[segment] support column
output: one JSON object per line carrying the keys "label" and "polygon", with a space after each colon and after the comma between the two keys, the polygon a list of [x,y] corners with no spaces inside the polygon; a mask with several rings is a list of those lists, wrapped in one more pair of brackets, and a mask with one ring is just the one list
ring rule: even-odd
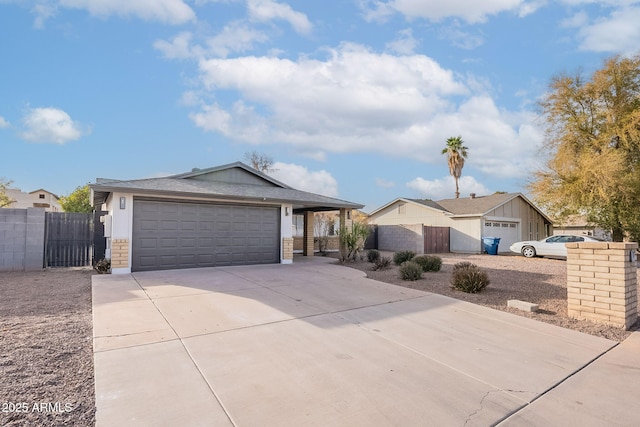
{"label": "support column", "polygon": [[310,211],[306,211],[304,214],[304,223],[303,246],[303,256],[314,256],[314,212]]}
{"label": "support column", "polygon": [[[352,217],[352,213],[351,209],[347,209],[341,208],[339,214],[339,222],[340,230],[347,229],[345,230],[351,231],[353,222]],[[344,258],[347,253],[347,248],[341,239],[339,243],[339,247],[340,253]]]}

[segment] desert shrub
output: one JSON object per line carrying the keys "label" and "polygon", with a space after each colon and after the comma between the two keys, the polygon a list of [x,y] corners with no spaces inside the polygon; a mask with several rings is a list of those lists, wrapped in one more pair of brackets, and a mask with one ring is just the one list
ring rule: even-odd
{"label": "desert shrub", "polygon": [[380,256],[374,263],[373,270],[384,270],[390,267],[391,265],[391,258],[389,257],[384,257]]}
{"label": "desert shrub", "polygon": [[420,265],[412,261],[405,261],[399,268],[400,277],[404,280],[408,280],[413,281],[420,279],[422,276],[423,271]]}
{"label": "desert shrub", "polygon": [[403,251],[398,251],[394,253],[393,260],[396,265],[400,265],[407,261],[409,261],[416,256],[415,252],[409,250],[405,250]]}
{"label": "desert shrub", "polygon": [[468,262],[463,262],[454,265],[451,281],[452,287],[461,291],[468,293],[476,293],[480,292],[487,287],[490,283],[487,273],[476,265]]}
{"label": "desert shrub", "polygon": [[412,259],[412,261],[420,265],[425,273],[431,271],[435,272],[440,271],[442,264],[442,260],[440,257],[431,255],[420,255],[422,256],[417,256]]}
{"label": "desert shrub", "polygon": [[378,250],[374,249],[367,251],[367,258],[368,262],[373,263],[375,263],[380,257],[380,253]]}

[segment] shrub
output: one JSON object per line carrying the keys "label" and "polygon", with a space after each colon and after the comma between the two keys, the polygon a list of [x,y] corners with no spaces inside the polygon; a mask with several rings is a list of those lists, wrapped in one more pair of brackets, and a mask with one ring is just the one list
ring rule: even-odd
{"label": "shrub", "polygon": [[393,260],[396,265],[400,265],[407,261],[409,261],[416,256],[415,252],[409,250],[405,250],[403,251],[398,251],[394,253],[394,255]]}
{"label": "shrub", "polygon": [[405,261],[399,268],[400,277],[404,280],[408,280],[413,281],[420,279],[422,276],[423,271],[420,265],[412,261]]}
{"label": "shrub", "polygon": [[99,274],[103,274],[108,273],[111,267],[110,260],[105,258],[100,259],[102,260],[97,261],[94,267],[94,268]]}
{"label": "shrub", "polygon": [[379,258],[380,260],[380,253],[378,250],[374,249],[367,251],[367,258],[368,262],[373,263],[375,263]]}
{"label": "shrub", "polygon": [[384,270],[390,267],[391,263],[391,258],[387,257],[379,257],[374,263],[373,271],[374,270]]}
{"label": "shrub", "polygon": [[420,265],[424,272],[428,272],[431,271],[435,272],[440,271],[442,264],[442,260],[439,256],[425,255],[417,256],[412,259],[412,261]]}
{"label": "shrub", "polygon": [[453,265],[454,267],[451,282],[452,287],[461,291],[468,293],[478,293],[487,287],[490,283],[487,273],[476,265],[468,262],[464,262]]}

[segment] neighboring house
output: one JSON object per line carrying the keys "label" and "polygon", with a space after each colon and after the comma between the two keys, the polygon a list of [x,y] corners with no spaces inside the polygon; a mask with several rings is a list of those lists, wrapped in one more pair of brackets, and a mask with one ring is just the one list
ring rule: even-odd
{"label": "neighboring house", "polygon": [[55,194],[43,189],[39,189],[28,193],[24,192],[19,189],[6,189],[5,193],[13,202],[6,208],[19,209],[23,209],[33,207],[43,208],[49,212],[58,212],[62,210],[59,201],[59,197]]}
{"label": "neighboring house", "polygon": [[452,252],[479,253],[483,251],[483,237],[500,237],[499,252],[509,252],[509,246],[515,242],[525,240],[539,240],[552,234],[552,221],[521,193],[497,193],[492,195],[476,197],[473,193],[469,198],[448,199],[436,201],[418,199],[398,198],[370,213],[369,223],[378,225],[378,248],[382,250],[413,250],[420,253],[434,252],[426,250],[429,246],[427,241],[431,228],[441,232],[445,228],[444,236],[448,231],[448,250]]}
{"label": "neighboring house", "polygon": [[571,216],[559,223],[554,224],[553,235],[564,234],[585,235],[594,237],[605,240],[611,240],[611,233],[608,231],[589,223],[584,216],[577,215],[575,216]]}
{"label": "neighboring house", "polygon": [[151,270],[270,263],[293,263],[293,217],[298,214],[303,215],[304,254],[312,257],[314,244],[313,222],[314,212],[338,210],[341,220],[348,224],[352,209],[363,208],[359,204],[294,189],[240,162],[166,177],[124,181],[98,179],[95,184],[90,184],[92,204],[108,212],[104,219],[107,238],[107,257],[111,259],[112,273]]}

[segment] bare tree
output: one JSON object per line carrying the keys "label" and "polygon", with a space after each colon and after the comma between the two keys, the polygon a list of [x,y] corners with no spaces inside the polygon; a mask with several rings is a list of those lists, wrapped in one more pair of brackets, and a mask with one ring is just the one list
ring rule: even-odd
{"label": "bare tree", "polygon": [[274,160],[266,154],[254,151],[244,153],[244,159],[255,169],[261,172],[266,173],[272,172],[276,169],[273,168]]}

